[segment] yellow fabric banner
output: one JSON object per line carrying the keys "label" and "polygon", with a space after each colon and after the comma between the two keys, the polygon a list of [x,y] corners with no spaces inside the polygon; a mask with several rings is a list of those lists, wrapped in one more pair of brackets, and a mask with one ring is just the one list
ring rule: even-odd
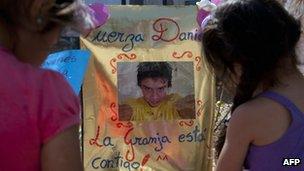
{"label": "yellow fabric banner", "polygon": [[81,38],[81,47],[89,50],[93,53],[83,86],[83,102],[84,120],[83,135],[84,167],[86,171],[107,170],[157,170],[168,171],[181,170],[186,171],[211,170],[212,162],[211,139],[214,116],[214,104],[215,96],[214,81],[212,75],[208,70],[204,59],[201,53],[201,35],[195,20],[197,10],[195,6],[110,6],[111,17],[107,24],[91,33],[87,38]]}

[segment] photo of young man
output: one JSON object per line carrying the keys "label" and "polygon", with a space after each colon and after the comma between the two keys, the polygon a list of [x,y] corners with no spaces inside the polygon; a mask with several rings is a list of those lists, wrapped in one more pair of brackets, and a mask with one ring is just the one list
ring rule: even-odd
{"label": "photo of young man", "polygon": [[172,73],[173,69],[171,65],[167,62],[140,62],[137,66],[137,86],[141,92],[141,96],[137,98],[129,98],[123,101],[119,106],[119,114],[120,120],[141,121],[169,120],[188,119],[195,118],[195,108],[194,95],[190,94],[183,97],[177,92],[170,92],[170,88],[172,87]]}

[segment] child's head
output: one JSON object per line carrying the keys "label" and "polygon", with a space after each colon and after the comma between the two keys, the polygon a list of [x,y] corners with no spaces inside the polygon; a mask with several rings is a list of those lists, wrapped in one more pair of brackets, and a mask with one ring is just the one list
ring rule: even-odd
{"label": "child's head", "polygon": [[17,56],[19,60],[37,65],[41,63],[49,52],[57,42],[59,36],[62,30],[66,27],[72,27],[77,31],[86,34],[92,29],[105,23],[109,15],[105,6],[97,3],[87,7],[81,0],[0,0],[0,21],[1,25],[0,30],[0,44],[12,50],[13,53]]}
{"label": "child's head", "polygon": [[254,91],[260,83],[266,87],[272,86],[278,79],[276,73],[279,62],[283,59],[294,59],[294,47],[299,38],[300,32],[300,24],[275,0],[232,0],[220,5],[211,18],[203,31],[203,44],[204,50],[207,60],[219,75],[224,71],[230,75],[238,77],[235,101],[236,106],[250,99]]}
{"label": "child's head", "polygon": [[57,42],[61,31],[63,28],[73,21],[74,17],[73,16],[75,12],[72,7],[76,0],[0,0],[0,18],[1,28],[0,30],[1,40],[0,44],[10,49],[16,56],[19,60],[36,65],[40,65],[51,49]]}

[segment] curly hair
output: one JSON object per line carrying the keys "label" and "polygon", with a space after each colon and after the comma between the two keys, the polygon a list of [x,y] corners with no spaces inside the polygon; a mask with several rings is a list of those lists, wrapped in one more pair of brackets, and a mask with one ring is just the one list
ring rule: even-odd
{"label": "curly hair", "polygon": [[[219,71],[228,70],[231,76],[236,74],[234,64],[239,64],[241,67],[241,74],[237,83],[235,94],[233,101],[232,112],[237,107],[251,99],[255,90],[260,86],[265,90],[280,83],[277,72],[279,62],[284,58],[290,58],[294,66],[296,65],[295,50],[296,43],[299,39],[301,31],[300,23],[285,10],[280,3],[275,0],[234,0],[220,5],[212,15],[212,19],[207,24],[203,31],[203,48],[207,61],[215,70],[215,72]],[[222,125],[222,130],[218,140],[215,146],[218,156],[224,144],[226,131],[226,126]]]}

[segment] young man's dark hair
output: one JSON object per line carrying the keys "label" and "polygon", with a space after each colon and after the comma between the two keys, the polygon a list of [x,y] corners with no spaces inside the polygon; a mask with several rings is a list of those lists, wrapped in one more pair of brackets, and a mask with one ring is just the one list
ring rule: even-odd
{"label": "young man's dark hair", "polygon": [[172,68],[170,64],[166,62],[140,62],[138,66],[137,67],[137,85],[140,86],[141,86],[141,81],[146,78],[155,78],[160,77],[164,78],[168,80],[168,87],[170,87],[172,86],[171,82],[172,78]]}

